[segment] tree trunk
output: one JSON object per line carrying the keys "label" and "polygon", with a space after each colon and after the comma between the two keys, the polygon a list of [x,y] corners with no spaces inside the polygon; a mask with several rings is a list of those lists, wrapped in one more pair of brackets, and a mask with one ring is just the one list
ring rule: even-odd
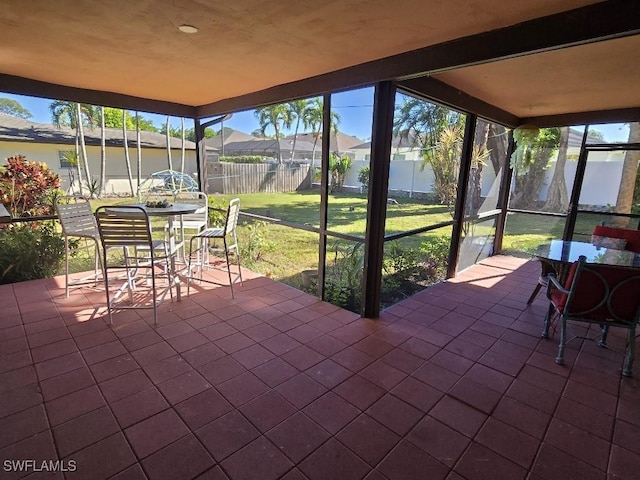
{"label": "tree trunk", "polygon": [[166,144],[167,152],[168,168],[169,170],[173,170],[172,165],[171,148],[170,135],[170,118],[171,117],[167,116],[166,125]]}
{"label": "tree trunk", "polygon": [[184,173],[185,161],[186,150],[185,137],[185,120],[183,116],[181,119],[182,134],[181,139],[181,167],[180,171],[183,175]]}
{"label": "tree trunk", "polygon": [[278,129],[277,123],[274,125],[276,141],[277,149],[278,164],[283,164],[282,155],[279,139],[280,141],[279,127]]}
{"label": "tree trunk", "polygon": [[508,139],[505,127],[494,123],[489,124],[489,130],[487,140],[487,147],[490,152],[490,158],[494,173],[497,176],[505,162]]}
{"label": "tree trunk", "polygon": [[142,181],[141,177],[142,167],[142,158],[141,141],[139,121],[139,112],[136,111],[136,139],[137,161],[137,187],[138,195],[140,194],[139,189]]}
{"label": "tree trunk", "polygon": [[[77,103],[76,106],[77,119],[77,123],[79,135],[80,145],[86,178],[88,186],[90,186],[91,178],[87,155],[83,126],[82,122],[81,107],[80,103]],[[89,193],[93,196],[93,194],[90,189]]]}
{"label": "tree trunk", "polygon": [[78,178],[78,188],[80,196],[84,195],[83,191],[82,176],[82,171],[80,151],[79,140],[79,131],[76,126],[75,145],[75,157],[76,167]]}
{"label": "tree trunk", "polygon": [[[483,164],[481,160],[472,159],[471,169],[469,179],[467,204],[465,214],[470,215],[475,215],[478,211],[482,202],[481,194],[482,182],[482,176]],[[475,134],[473,152],[484,150],[482,147],[486,148],[489,131],[489,123],[481,119],[478,119]]]}
{"label": "tree trunk", "polygon": [[[614,212],[628,214],[632,212],[634,201],[634,196],[638,171],[638,166],[640,159],[640,151],[634,150],[627,150],[625,155],[620,185]],[[631,122],[628,143],[640,143],[640,122]],[[613,223],[615,226],[628,227],[630,219],[622,217],[613,217]]]}
{"label": "tree trunk", "polygon": [[130,186],[131,194],[132,197],[135,196],[135,193],[133,185],[133,179],[129,153],[128,142],[126,119],[126,110],[123,109],[123,143],[125,156],[125,160],[128,178]]}
{"label": "tree trunk", "polygon": [[106,191],[106,135],[104,115],[104,108],[102,105],[100,108],[101,134],[101,156],[100,179],[100,185],[99,196],[105,195]]}
{"label": "tree trunk", "polygon": [[297,119],[296,126],[294,131],[294,135],[291,152],[290,157],[290,161],[293,162],[294,158],[295,151],[297,138],[300,122],[300,117],[298,114]]}
{"label": "tree trunk", "polygon": [[562,127],[560,130],[560,135],[558,155],[554,172],[547,194],[547,198],[543,210],[552,212],[565,213],[567,210],[569,201],[565,177],[565,170],[567,155],[569,132],[569,127]]}

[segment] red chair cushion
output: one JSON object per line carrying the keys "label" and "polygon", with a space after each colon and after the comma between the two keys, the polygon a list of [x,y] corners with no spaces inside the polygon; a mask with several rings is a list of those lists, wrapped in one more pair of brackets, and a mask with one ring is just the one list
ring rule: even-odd
{"label": "red chair cushion", "polygon": [[640,253],[640,230],[627,229],[623,228],[604,226],[599,225],[594,228],[593,235],[604,237],[618,238],[627,240],[626,248],[625,249],[633,252]]}
{"label": "red chair cushion", "polygon": [[[550,298],[558,310],[558,311],[562,312],[564,309],[568,295],[559,290],[555,289],[550,292]],[[575,274],[577,268],[578,262],[574,262],[571,266],[566,280],[564,286],[565,290],[570,290]]]}
{"label": "red chair cushion", "polygon": [[[630,323],[636,316],[639,308],[640,275],[638,269],[628,269],[598,264],[587,264],[581,271],[576,285],[573,286],[573,294],[571,304],[567,306],[568,296],[557,290],[551,293],[551,298],[559,311],[569,316],[579,317],[593,321],[608,321],[617,320]],[[577,262],[572,265],[565,287],[567,289],[571,288],[577,267]]]}

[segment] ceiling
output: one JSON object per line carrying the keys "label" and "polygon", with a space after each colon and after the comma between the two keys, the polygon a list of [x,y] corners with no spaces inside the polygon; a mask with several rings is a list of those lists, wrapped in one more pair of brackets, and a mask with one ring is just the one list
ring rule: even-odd
{"label": "ceiling", "polygon": [[[428,75],[518,118],[599,110],[640,108],[640,90],[635,86],[639,77],[640,15],[626,15],[617,34],[604,36],[597,25],[602,16],[574,16],[570,13],[549,23],[550,37],[541,29],[519,28],[517,24],[600,3],[587,0],[542,0],[522,2],[507,0],[326,0],[321,2],[305,0],[217,0],[112,0],[105,2],[78,0],[32,0],[28,2],[0,1],[0,91],[96,103],[164,113],[204,116],[378,81]],[[627,11],[637,9],[634,1],[610,0],[595,7]],[[494,42],[478,53],[455,42],[462,38]],[[586,32],[578,41],[572,40],[575,24],[585,23]],[[176,28],[183,23],[197,27],[199,32],[185,35]],[[590,30],[599,43],[589,43]],[[517,45],[517,49],[505,49],[505,44]],[[627,23],[638,23],[634,31]]]}

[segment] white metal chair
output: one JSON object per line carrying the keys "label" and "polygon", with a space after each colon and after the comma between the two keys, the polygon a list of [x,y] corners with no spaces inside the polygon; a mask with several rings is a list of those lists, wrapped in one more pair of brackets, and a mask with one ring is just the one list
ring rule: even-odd
{"label": "white metal chair", "polygon": [[[196,234],[206,229],[208,225],[208,198],[206,194],[202,192],[177,192],[174,197],[174,202],[179,203],[194,204],[199,206],[198,210],[192,214],[181,215],[179,222],[174,223],[176,230],[179,230],[179,239],[178,243],[183,255],[183,259],[187,258],[184,251],[185,245],[185,231],[191,231]],[[164,227],[166,232],[169,227],[168,223]]]}
{"label": "white metal chair", "polygon": [[[99,233],[97,223],[90,204],[84,197],[70,196],[63,196],[56,199],[55,207],[63,232],[65,247],[65,295],[69,298],[69,287],[78,286],[92,282],[97,285],[100,273]],[[73,281],[69,281],[69,258],[71,250],[79,251],[94,249],[94,274]],[[70,238],[77,238],[77,246],[70,247]]]}
{"label": "white metal chair", "polygon": [[[163,240],[153,240],[148,215],[143,208],[135,206],[104,206],[95,210],[99,233],[103,249],[103,268],[109,319],[113,325],[112,310],[117,309],[130,309],[134,308],[153,309],[154,324],[157,324],[157,306],[164,298],[168,290],[173,299],[174,274],[171,264],[171,254],[167,243]],[[152,306],[143,303],[135,304],[134,292],[140,292],[142,283],[138,280],[151,281]],[[109,289],[109,270],[125,272],[126,276],[126,281],[112,297]],[[156,275],[156,269],[160,265],[168,281],[167,288],[158,294]],[[124,290],[128,290],[130,305],[125,305],[116,301]],[[107,251],[114,248],[122,249],[124,259],[116,258],[114,254],[107,257]],[[143,276],[139,275],[141,270],[149,273]]]}
{"label": "white metal chair", "polygon": [[[221,240],[223,244],[222,249],[225,255],[226,265],[228,275],[232,298],[234,297],[233,287],[234,281],[232,277],[231,266],[229,258],[229,254],[235,254],[238,271],[237,278],[242,282],[240,259],[236,230],[238,220],[240,211],[240,199],[236,198],[229,202],[225,218],[224,226],[220,228],[208,228],[191,237],[190,244],[188,262],[188,271],[187,292],[189,295],[190,284],[191,280],[195,278],[201,281],[212,283],[218,283],[211,280],[203,279],[203,267],[208,265],[208,253],[211,241]],[[199,274],[198,278],[193,275],[192,267],[197,267]],[[196,261],[193,263],[194,255]],[[194,242],[197,243],[194,249]]]}

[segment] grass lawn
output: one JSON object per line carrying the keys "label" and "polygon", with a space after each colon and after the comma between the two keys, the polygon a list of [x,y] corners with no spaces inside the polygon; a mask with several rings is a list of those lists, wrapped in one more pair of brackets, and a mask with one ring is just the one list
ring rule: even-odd
{"label": "grass lawn", "polygon": [[[243,255],[242,260],[244,266],[280,281],[297,287],[301,285],[301,271],[317,269],[318,259],[318,234],[265,222],[246,221],[241,218],[238,230],[239,241]],[[241,199],[241,211],[312,226],[319,226],[320,192],[293,192],[289,193],[261,193],[237,195]],[[508,217],[503,244],[505,252],[515,253],[520,252],[532,253],[538,245],[562,236],[565,218],[512,213]],[[389,205],[387,209],[386,234],[395,233],[451,220],[451,216],[446,206],[428,204],[414,199],[398,199],[398,205]],[[338,232],[364,237],[366,226],[366,214],[367,200],[364,195],[352,194],[329,195],[328,208],[328,229]],[[451,227],[406,238],[401,241],[403,248],[416,248],[434,236],[450,235]],[[84,254],[72,258],[72,271],[84,271],[92,269],[92,260]],[[136,199],[128,198],[93,200],[92,205],[94,209],[101,205],[134,203]],[[576,227],[576,232],[590,232],[593,228],[594,219],[582,217]],[[236,195],[209,195],[213,205],[224,208],[230,199]],[[153,219],[152,224],[161,236],[165,219]],[[330,246],[337,240],[329,239]],[[479,226],[477,234],[484,230]],[[329,262],[332,255],[327,254]]]}

